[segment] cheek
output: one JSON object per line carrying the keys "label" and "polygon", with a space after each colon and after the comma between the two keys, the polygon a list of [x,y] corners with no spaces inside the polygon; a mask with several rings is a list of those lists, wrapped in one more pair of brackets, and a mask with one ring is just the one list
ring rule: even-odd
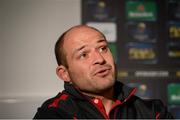
{"label": "cheek", "polygon": [[113,54],[110,54],[104,57],[105,59],[106,57],[106,61],[110,64],[113,65],[114,63],[114,59],[112,55]]}
{"label": "cheek", "polygon": [[85,69],[81,67],[83,66],[80,67],[79,65],[77,69],[69,70],[69,73],[71,80],[74,84],[75,85],[79,88],[81,88],[81,89],[88,85],[88,80],[90,79],[90,75],[88,71]]}
{"label": "cheek", "polygon": [[70,76],[75,79],[79,79],[83,77],[88,75],[89,71],[88,73],[89,69],[87,66],[88,65],[81,64],[83,63],[79,64],[77,63],[71,66],[69,66],[69,68]]}
{"label": "cheek", "polygon": [[113,68],[114,73],[115,71],[115,62],[113,56],[109,56],[105,57],[108,58],[106,60],[108,64],[110,64]]}

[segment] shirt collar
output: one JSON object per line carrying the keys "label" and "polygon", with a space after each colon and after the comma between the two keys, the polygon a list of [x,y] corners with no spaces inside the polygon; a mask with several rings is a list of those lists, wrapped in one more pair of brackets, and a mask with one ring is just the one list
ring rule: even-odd
{"label": "shirt collar", "polygon": [[[119,81],[116,81],[115,86],[114,84],[115,94],[115,99],[117,99],[121,101],[122,103],[127,101],[129,99],[135,94],[136,90],[136,88],[131,88],[125,85]],[[64,85],[65,91],[72,95],[75,99],[76,98],[83,100],[88,99],[94,99],[94,97],[92,97],[82,94],[80,90],[77,88],[72,85],[74,84],[66,83]]]}

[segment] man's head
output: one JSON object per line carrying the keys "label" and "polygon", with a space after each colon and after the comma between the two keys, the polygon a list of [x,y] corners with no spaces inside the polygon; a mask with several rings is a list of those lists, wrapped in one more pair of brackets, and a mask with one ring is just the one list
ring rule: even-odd
{"label": "man's head", "polygon": [[115,69],[114,60],[109,48],[105,37],[101,32],[94,28],[88,26],[82,25],[77,26],[73,27],[61,35],[61,36],[58,40],[55,46],[55,52],[58,64],[58,66],[56,70],[57,75],[66,82],[70,82],[71,83],[81,90],[85,92],[94,93],[99,93],[105,90],[112,88],[115,82]]}

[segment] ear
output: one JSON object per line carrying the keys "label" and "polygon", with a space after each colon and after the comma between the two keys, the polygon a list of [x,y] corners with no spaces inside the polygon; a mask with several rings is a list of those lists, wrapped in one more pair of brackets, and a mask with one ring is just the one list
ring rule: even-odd
{"label": "ear", "polygon": [[69,74],[66,67],[62,65],[61,65],[56,68],[56,72],[57,76],[65,82],[71,82],[69,75]]}

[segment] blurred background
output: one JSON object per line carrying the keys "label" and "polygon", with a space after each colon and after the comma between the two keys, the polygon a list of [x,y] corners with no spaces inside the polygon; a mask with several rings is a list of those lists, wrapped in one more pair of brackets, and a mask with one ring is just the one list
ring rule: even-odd
{"label": "blurred background", "polygon": [[118,0],[37,0],[0,0],[0,119],[31,119],[34,115],[38,107],[47,99],[54,96],[63,89],[63,82],[55,75],[56,62],[54,54],[54,45],[59,36],[66,30],[72,26],[83,23],[98,28],[104,33],[115,58],[118,69],[118,80],[132,87],[137,87],[138,89],[137,95],[143,98],[160,98],[176,118],[180,118],[180,33],[180,1],[176,0],[166,0],[162,1],[158,0],[128,0],[124,1]]}
{"label": "blurred background", "polygon": [[80,24],[80,0],[0,0],[0,118],[28,119],[33,117],[37,109],[37,107],[41,105],[43,101],[50,97],[54,96],[63,89],[63,83],[56,75],[55,68],[56,70],[56,61],[54,55],[54,45],[60,34],[66,30],[73,25]]}

